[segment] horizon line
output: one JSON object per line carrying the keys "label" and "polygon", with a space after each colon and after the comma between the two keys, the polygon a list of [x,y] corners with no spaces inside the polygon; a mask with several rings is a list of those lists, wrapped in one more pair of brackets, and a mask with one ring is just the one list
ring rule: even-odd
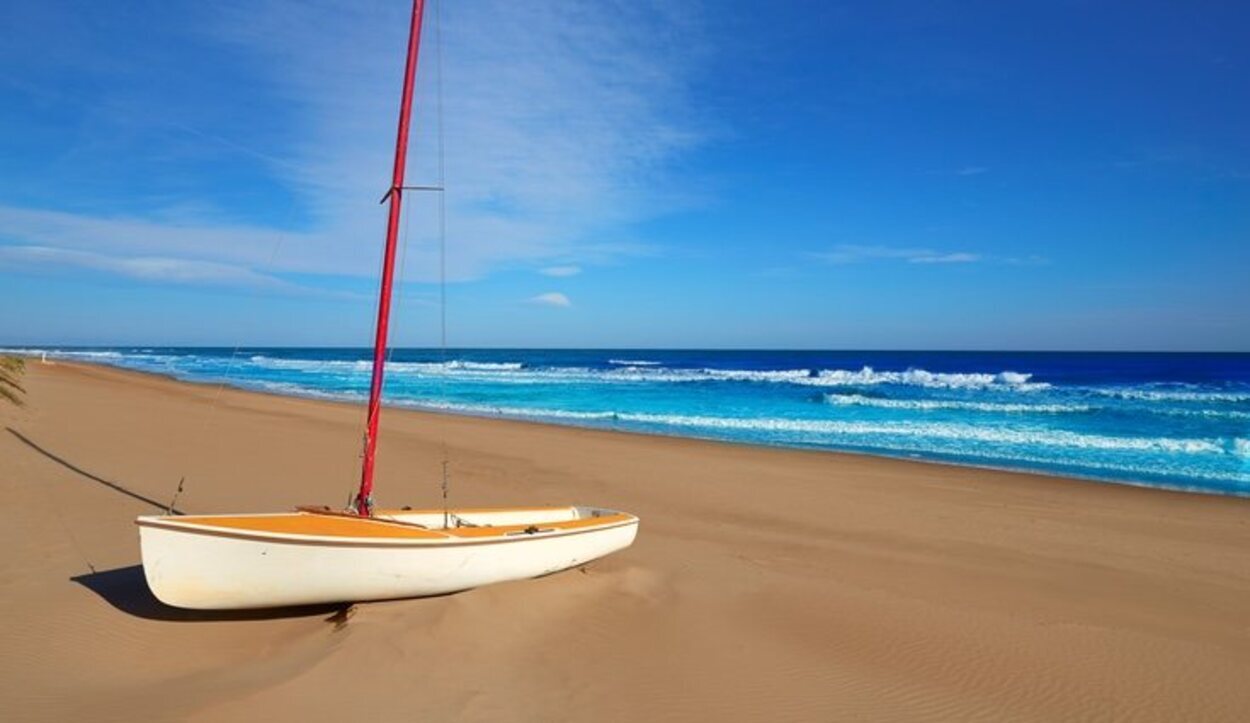
{"label": "horizon line", "polygon": [[[389,350],[428,351],[651,351],[660,352],[818,352],[841,353],[952,353],[1081,354],[1205,354],[1250,355],[1250,350],[1210,350],[1188,349],[1172,350],[1150,349],[1021,349],[999,348],[901,348],[807,347],[752,347],[584,346],[493,346],[471,345],[464,346],[392,345]],[[0,344],[0,354],[9,349],[113,350],[127,348],[176,349],[231,349],[238,351],[249,349],[280,349],[371,350],[371,345],[330,345],[296,344],[289,345],[255,344],[224,345],[220,344]]]}

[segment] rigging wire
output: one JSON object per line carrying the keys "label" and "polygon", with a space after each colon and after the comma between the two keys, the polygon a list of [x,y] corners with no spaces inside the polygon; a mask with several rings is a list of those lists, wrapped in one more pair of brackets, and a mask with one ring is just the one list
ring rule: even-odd
{"label": "rigging wire", "polygon": [[[205,439],[220,410],[220,401],[224,390],[230,381],[237,365],[238,356],[243,347],[241,340],[237,340],[230,357],[226,370],[216,387],[208,412],[204,417],[199,435],[200,439]],[[178,500],[185,490],[187,477],[181,476],[167,509],[167,514],[178,515],[185,514],[177,509]],[[267,262],[263,268],[272,268],[285,242],[287,234],[279,233],[271,249]],[[288,222],[293,219],[295,211],[293,202],[288,202],[286,215]],[[261,290],[257,288],[251,296],[254,299],[260,296]],[[220,449],[221,437],[218,437],[218,446]]]}
{"label": "rigging wire", "polygon": [[[438,198],[440,342],[440,395],[446,402],[447,348],[446,239],[446,190],[443,75],[442,0],[437,0],[435,4],[436,95],[437,149],[437,167],[439,188]],[[438,424],[441,458],[441,489],[443,506],[444,528],[448,527],[450,522],[449,501],[449,457],[447,445],[445,420],[440,414]]]}
{"label": "rigging wire", "polygon": [[440,314],[440,348],[445,361],[447,349],[446,294],[446,195],[444,113],[442,23],[441,24],[442,0],[435,2],[436,96],[437,142],[437,167],[439,192],[438,201],[439,246]]}

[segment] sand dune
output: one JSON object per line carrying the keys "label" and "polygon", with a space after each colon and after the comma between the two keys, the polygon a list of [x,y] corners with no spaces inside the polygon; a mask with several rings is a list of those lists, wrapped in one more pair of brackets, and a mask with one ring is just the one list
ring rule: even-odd
{"label": "sand dune", "polygon": [[282,510],[301,503],[344,504],[356,481],[362,410],[352,406],[243,393],[198,386],[99,367],[32,364],[27,409],[0,408],[0,491],[5,499],[0,566],[0,706],[9,720],[727,720],[1244,720],[1250,696],[1250,501],[847,455],[764,449],[513,422],[387,411],[379,456],[379,502],[437,506],[440,439],[448,440],[456,504],[590,503],[630,510],[644,519],[635,547],[580,571],[426,600],[243,614],[202,614],[173,610],[153,601],[142,580],[133,518],[169,503],[181,477],[187,481],[177,506],[191,512]]}

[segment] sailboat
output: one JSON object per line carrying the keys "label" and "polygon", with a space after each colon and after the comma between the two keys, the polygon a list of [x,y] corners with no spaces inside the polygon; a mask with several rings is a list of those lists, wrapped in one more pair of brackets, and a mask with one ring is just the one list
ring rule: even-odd
{"label": "sailboat", "polygon": [[290,513],[139,516],[137,520],[145,580],[156,597],[167,605],[192,609],[240,609],[378,600],[447,594],[499,582],[537,577],[575,567],[628,547],[635,539],[640,519],[626,512],[583,506],[477,509],[374,509],[373,487],[398,232],[404,191],[404,177],[414,82],[420,45],[424,0],[413,2],[391,186],[387,194],[389,212],[380,289],[360,486],[352,505],[344,512],[324,507],[299,507]]}

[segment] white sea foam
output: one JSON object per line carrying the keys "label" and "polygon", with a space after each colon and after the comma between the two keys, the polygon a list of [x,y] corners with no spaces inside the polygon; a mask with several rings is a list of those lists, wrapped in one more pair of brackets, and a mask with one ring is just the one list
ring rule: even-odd
{"label": "white sea foam", "polygon": [[1032,374],[1021,373],[1009,371],[1003,371],[998,374],[998,380],[1007,384],[1018,385],[1027,384],[1031,378]]}
{"label": "white sea foam", "polygon": [[[1170,477],[1214,481],[1250,492],[1250,442],[1243,426],[1223,421],[1250,419],[1250,385],[1189,384],[1169,382],[1059,388],[1056,395],[1014,396],[1050,387],[1021,372],[936,372],[915,368],[899,372],[871,369],[754,369],[670,367],[651,359],[610,359],[607,368],[580,366],[531,366],[519,361],[408,361],[387,363],[399,394],[427,388],[416,382],[441,379],[472,385],[603,385],[601,392],[616,391],[607,385],[656,385],[693,383],[735,385],[736,394],[755,384],[774,410],[754,419],[747,412],[671,414],[521,407],[501,401],[500,406],[399,400],[390,395],[388,403],[482,415],[501,415],[600,426],[619,425],[629,428],[701,437],[846,448],[964,460],[1000,460],[1011,465],[1050,469],[1107,470],[1108,476]],[[197,381],[228,381],[243,387],[306,397],[359,401],[371,366],[371,360],[319,360],[246,352],[235,359],[217,352],[207,354],[144,349],[67,349],[22,347],[0,352],[95,362],[168,373]],[[1050,428],[1027,415],[1083,413],[1131,414],[1145,423],[1151,414],[1193,417],[1180,434],[1156,416],[1157,433],[1134,423],[1138,436]],[[797,403],[808,396],[802,387],[814,387],[830,405],[897,410],[908,414],[876,422],[818,407],[773,407],[771,402],[784,398]],[[934,409],[1001,414],[993,427],[977,417],[943,423],[943,417],[923,414]],[[561,392],[544,390],[544,395],[525,395],[553,408],[564,404]],[[513,394],[502,387],[478,392],[503,399]],[[784,409],[816,418],[791,418]],[[785,393],[764,395],[769,387]],[[449,382],[447,391],[462,389]]]}
{"label": "white sea foam", "polygon": [[1223,409],[1194,409],[1150,407],[1140,410],[1144,413],[1171,416],[1208,418],[1213,419],[1229,419],[1250,420],[1250,411],[1242,411]]}
{"label": "white sea foam", "polygon": [[900,424],[847,422],[819,420],[751,419],[672,415],[621,415],[622,419],[676,426],[738,429],[758,431],[778,431],[805,432],[838,436],[920,437],[934,439],[972,441],[996,444],[1055,446],[1091,449],[1149,451],[1194,454],[1223,452],[1223,446],[1219,440],[1127,437],[1118,437],[1084,434],[1062,430],[1030,430],[984,427],[961,424],[904,423]]}
{"label": "white sea foam", "polygon": [[649,413],[585,411],[431,402],[411,402],[412,406],[467,413],[550,419],[629,422],[668,427],[738,430],[752,432],[777,432],[852,438],[875,437],[885,446],[902,439],[917,439],[966,441],[998,445],[1014,445],[1086,449],[1191,454],[1226,454],[1225,440],[1209,439],[1105,436],[1053,429],[986,427],[954,423],[877,423],[831,420],[721,417]]}
{"label": "white sea foam", "polygon": [[[994,388],[1015,391],[1035,391],[1050,388],[1049,384],[1030,381],[1030,374],[1007,371],[996,373],[940,373],[919,369],[900,371],[877,371],[869,367],[853,370],[823,370],[799,369],[765,370],[707,368],[678,368],[661,366],[657,361],[617,359],[609,361],[617,367],[604,370],[585,367],[529,367],[520,362],[478,362],[463,360],[443,362],[388,362],[386,370],[400,374],[445,375],[482,381],[515,384],[566,383],[696,383],[715,382],[774,383],[822,387],[897,385],[973,390]],[[250,358],[252,363],[262,367],[304,371],[312,373],[365,373],[371,368],[371,361],[280,359],[258,355]]]}
{"label": "white sea foam", "polygon": [[252,388],[275,394],[339,401],[361,401],[367,398],[364,393],[343,391],[335,392],[327,391],[287,382],[258,381],[248,384]]}
{"label": "white sea foam", "polygon": [[[264,368],[304,371],[312,373],[347,372],[368,373],[372,367],[372,360],[324,360],[275,358],[256,354],[249,359],[252,364]],[[413,372],[431,374],[451,372],[498,372],[519,371],[525,366],[519,362],[493,363],[460,360],[452,360],[445,362],[400,362],[388,361],[385,368],[389,372]]]}
{"label": "white sea foam", "polygon": [[631,381],[661,383],[677,383],[721,381],[801,383],[802,380],[811,378],[811,372],[805,369],[793,370],[745,370],[704,368],[700,369],[682,369],[647,367],[645,368],[626,368],[607,371],[602,376],[609,381]]}
{"label": "white sea foam", "polygon": [[253,365],[263,368],[314,372],[349,371],[368,371],[371,362],[360,360],[322,360],[274,358],[262,355],[253,355],[249,360]]}
{"label": "white sea foam", "polygon": [[29,348],[2,348],[0,353],[18,356],[38,357],[46,354],[48,358],[72,360],[79,359],[89,361],[119,361],[125,358],[124,354],[114,351],[90,350],[72,350]]}
{"label": "white sea foam", "polygon": [[827,402],[836,406],[859,406],[889,409],[929,411],[942,410],[958,410],[994,413],[1047,414],[1078,413],[1089,412],[1094,408],[1089,405],[1079,404],[1039,404],[976,402],[952,400],[917,399],[890,399],[870,397],[857,394],[826,394],[824,398]]}
{"label": "white sea foam", "polygon": [[553,379],[568,378],[590,381],[623,381],[653,383],[683,383],[717,381],[777,383],[822,387],[867,386],[892,384],[937,388],[970,389],[998,388],[1010,390],[1029,391],[1048,389],[1050,384],[1030,382],[1031,375],[1008,371],[995,374],[961,373],[936,373],[921,369],[912,369],[901,372],[880,372],[868,367],[857,370],[825,370],[815,371],[808,369],[756,370],[706,368],[687,369],[663,367],[638,367],[634,366],[600,372],[583,368],[559,368],[532,370],[533,374]]}
{"label": "white sea foam", "polygon": [[522,369],[525,365],[520,362],[503,362],[499,363],[485,362],[479,362],[460,360],[453,360],[448,362],[436,364],[435,366],[453,370],[461,369],[473,371],[513,371]]}
{"label": "white sea foam", "polygon": [[1125,388],[1094,388],[1089,390],[1098,395],[1128,400],[1149,401],[1208,402],[1250,402],[1250,391],[1244,392],[1217,391],[1211,390],[1193,390]]}
{"label": "white sea foam", "polygon": [[806,383],[819,386],[869,386],[882,384],[959,389],[980,389],[996,387],[1033,391],[1051,388],[1047,383],[1031,382],[1032,374],[1009,371],[1003,371],[995,374],[985,373],[939,373],[917,368],[899,372],[875,370],[871,367],[866,366],[859,370],[824,370]]}
{"label": "white sea foam", "polygon": [[[1106,479],[1122,484],[1212,493],[1209,487],[1169,483],[1161,484],[1157,483],[1141,484],[1126,480],[1126,476],[1136,475],[1145,478],[1161,475],[1167,475],[1236,485],[1239,489],[1230,491],[1240,496],[1250,496],[1250,472],[1223,471],[1200,468],[1189,464],[1181,464],[1163,459],[1152,459],[1149,464],[1136,464],[1120,460],[1109,462],[1084,456],[1078,457],[1055,456],[1053,452],[1048,452],[1046,456],[1024,454],[1017,451],[1003,452],[982,449],[977,451],[976,457],[983,460],[990,460],[1020,469],[1022,464],[1032,464],[1047,468],[1057,465],[1066,465],[1080,468],[1098,470]],[[1220,489],[1220,493],[1230,492]]]}

